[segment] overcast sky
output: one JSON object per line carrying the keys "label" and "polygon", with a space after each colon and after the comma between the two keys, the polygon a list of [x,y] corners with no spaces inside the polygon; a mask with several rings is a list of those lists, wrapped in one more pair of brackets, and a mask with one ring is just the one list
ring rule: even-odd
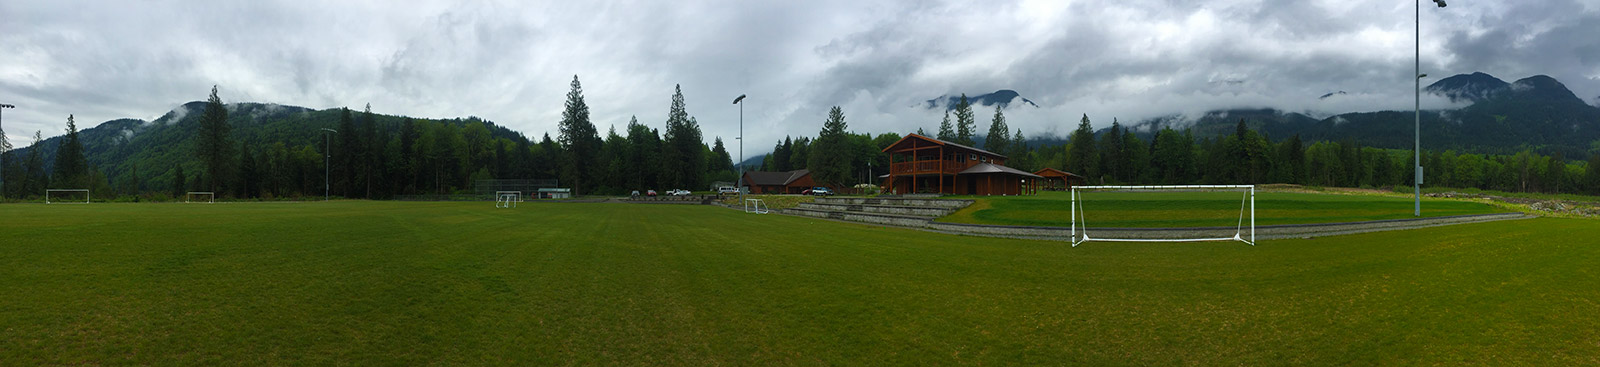
{"label": "overcast sky", "polygon": [[[698,118],[707,140],[720,136],[735,150],[739,115],[732,98],[747,93],[745,115],[746,155],[766,152],[785,135],[816,135],[830,106],[842,106],[851,131],[879,133],[937,129],[943,111],[923,108],[922,102],[945,94],[981,94],[1011,88],[1040,106],[1007,109],[1008,124],[1030,135],[1069,132],[1084,113],[1099,125],[1233,107],[1269,107],[1320,114],[1411,108],[1414,2],[1385,0],[1267,1],[1263,0],[969,1],[466,1],[462,2],[354,1],[0,1],[0,102],[18,106],[4,111],[1,126],[16,147],[29,144],[36,129],[47,137],[62,134],[67,114],[76,114],[80,130],[115,118],[153,119],[184,102],[204,99],[214,83],[225,102],[267,102],[320,109],[371,104],[375,112],[433,118],[479,116],[534,137],[554,131],[571,78],[578,74],[598,129],[623,128],[631,115],[656,128],[664,125],[674,84],[682,84],[689,113]],[[1422,10],[1422,69],[1431,79],[1479,70],[1510,81],[1538,74],[1554,76],[1591,104],[1600,103],[1600,0],[1481,1],[1453,0],[1443,10],[1426,1]],[[993,109],[979,110],[979,131],[986,131]],[[1316,98],[1333,91],[1348,92],[1337,98]],[[1425,105],[1446,106],[1441,100],[1425,100]]]}

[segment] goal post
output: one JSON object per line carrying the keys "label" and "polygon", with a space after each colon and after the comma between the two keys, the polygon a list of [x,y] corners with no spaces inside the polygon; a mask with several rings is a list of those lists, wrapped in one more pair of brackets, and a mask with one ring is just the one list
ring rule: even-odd
{"label": "goal post", "polygon": [[[1190,242],[1213,241],[1238,241],[1254,246],[1256,242],[1255,185],[1167,185],[1163,186],[1074,186],[1069,190],[1071,223],[1070,233],[1073,248],[1087,241],[1128,242]],[[1240,191],[1238,217],[1233,228],[1221,227],[1192,228],[1188,227],[1150,228],[1119,228],[1111,227],[1093,228],[1097,231],[1113,232],[1111,236],[1091,238],[1088,220],[1091,212],[1084,207],[1084,192],[1152,193],[1161,191],[1176,192],[1219,192]],[[1161,234],[1154,236],[1140,236],[1140,232]],[[1168,215],[1163,213],[1149,212],[1151,216]],[[1102,202],[1108,206],[1116,206],[1115,202]],[[1088,209],[1104,209],[1091,206]]]}
{"label": "goal post", "polygon": [[[46,204],[58,203],[87,204],[90,202],[90,191],[87,189],[46,189],[44,198]],[[81,202],[77,201],[75,193],[81,193],[84,198]],[[52,194],[56,195],[57,201],[52,201]],[[70,198],[64,201],[60,198]]]}
{"label": "goal post", "polygon": [[214,203],[214,192],[186,192],[185,203]]}
{"label": "goal post", "polygon": [[496,199],[496,208],[515,208],[519,202],[521,202],[521,191],[497,191],[495,195]]}
{"label": "goal post", "polygon": [[744,205],[744,209],[746,213],[761,214],[768,214],[770,210],[762,199],[750,198],[746,198]]}

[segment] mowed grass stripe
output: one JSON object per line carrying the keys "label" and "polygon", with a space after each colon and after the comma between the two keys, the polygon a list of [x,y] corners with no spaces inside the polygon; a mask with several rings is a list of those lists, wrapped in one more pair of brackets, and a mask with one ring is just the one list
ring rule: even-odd
{"label": "mowed grass stripe", "polygon": [[[1241,192],[1146,192],[1135,193],[1088,191],[1082,193],[1083,222],[1094,227],[1231,227],[1240,225],[1241,206],[1246,213],[1242,225],[1249,225],[1248,198]],[[1256,225],[1327,223],[1413,218],[1413,199],[1383,196],[1344,195],[1262,191],[1255,194]],[[1062,192],[1044,192],[1038,195],[1001,197],[975,197],[975,205],[937,220],[956,223],[1070,227],[1072,216],[1070,194]],[[1423,217],[1431,217],[1496,213],[1508,210],[1481,203],[1429,198],[1423,200]]]}
{"label": "mowed grass stripe", "polygon": [[776,215],[755,215],[709,206],[525,203],[519,209],[493,209],[491,203],[348,202],[191,205],[105,204],[81,206],[5,205],[0,212],[9,239],[0,248],[0,364],[508,364],[814,365],[819,364],[1144,364],[1171,365],[1259,364],[1474,364],[1579,365],[1600,363],[1595,244],[1600,227],[1584,220],[1536,219],[1300,240],[1265,241],[1256,247],[1227,243],[1163,244],[1092,244],[1073,249],[1063,243],[955,236]]}

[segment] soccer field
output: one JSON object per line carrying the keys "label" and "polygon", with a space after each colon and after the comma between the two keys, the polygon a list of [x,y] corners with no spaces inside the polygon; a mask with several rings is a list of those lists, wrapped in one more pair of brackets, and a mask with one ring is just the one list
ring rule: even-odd
{"label": "soccer field", "polygon": [[1300,240],[1267,240],[1254,247],[1233,243],[1130,244],[1049,242],[958,236],[690,205],[524,203],[516,209],[495,209],[491,203],[343,202],[324,203],[0,205],[0,365],[81,364],[202,365],[234,364],[475,365],[996,365],[1600,365],[1600,221],[1567,219],[1517,220]]}

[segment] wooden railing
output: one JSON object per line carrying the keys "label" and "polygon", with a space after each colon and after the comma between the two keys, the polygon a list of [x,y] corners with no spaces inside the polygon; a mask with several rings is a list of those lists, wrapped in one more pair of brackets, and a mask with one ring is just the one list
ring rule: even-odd
{"label": "wooden railing", "polygon": [[[896,174],[909,174],[936,173],[940,172],[941,166],[941,161],[933,160],[928,161],[899,162],[891,164],[891,173]],[[958,173],[973,165],[973,162],[942,161],[943,173]]]}

